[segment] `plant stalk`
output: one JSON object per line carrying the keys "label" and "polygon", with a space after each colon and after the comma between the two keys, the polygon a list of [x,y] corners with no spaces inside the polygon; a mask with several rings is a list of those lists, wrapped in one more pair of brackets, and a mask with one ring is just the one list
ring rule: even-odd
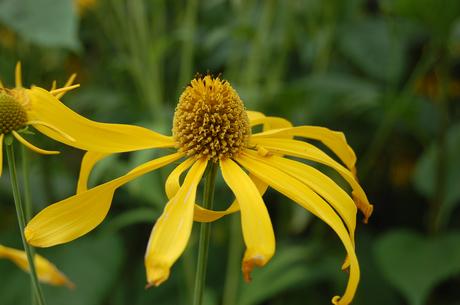
{"label": "plant stalk", "polygon": [[6,153],[8,162],[10,177],[14,200],[21,237],[23,244],[24,249],[26,253],[29,265],[31,279],[33,288],[38,304],[39,305],[46,305],[42,289],[40,283],[39,283],[35,265],[33,252],[31,246],[27,244],[24,233],[25,223],[26,222],[25,218],[24,211],[21,200],[21,197],[16,168],[13,143],[6,143]]}
{"label": "plant stalk", "polygon": [[[207,262],[210,236],[210,223],[201,223],[200,232],[200,236],[198,250],[197,268],[195,280],[195,284],[193,300],[193,305],[202,305],[204,288],[205,287]],[[213,205],[214,194],[217,169],[217,164],[212,162],[211,162],[206,174],[204,192],[204,196],[203,207],[207,209],[211,209]]]}

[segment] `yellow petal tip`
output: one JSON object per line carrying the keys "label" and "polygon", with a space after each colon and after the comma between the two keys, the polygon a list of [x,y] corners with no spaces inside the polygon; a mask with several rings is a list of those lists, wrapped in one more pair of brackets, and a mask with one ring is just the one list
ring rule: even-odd
{"label": "yellow petal tip", "polygon": [[340,298],[341,300],[340,296],[334,296],[332,299],[332,304],[336,305],[340,305]]}
{"label": "yellow petal tip", "polygon": [[147,267],[147,283],[146,288],[149,288],[153,286],[157,287],[167,280],[169,278],[170,270],[168,267],[164,266],[157,266],[159,265],[153,266],[151,265]]}
{"label": "yellow petal tip", "polygon": [[251,282],[252,278],[251,277],[251,272],[253,271],[254,267],[261,267],[265,265],[268,260],[262,255],[254,255],[249,258],[246,258],[243,260],[242,269],[244,279],[247,283]]}

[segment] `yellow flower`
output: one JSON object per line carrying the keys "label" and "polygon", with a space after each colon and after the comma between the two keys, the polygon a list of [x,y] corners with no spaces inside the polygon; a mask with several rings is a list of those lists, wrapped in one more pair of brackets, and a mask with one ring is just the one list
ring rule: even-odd
{"label": "yellow flower", "polygon": [[[38,278],[41,282],[57,286],[64,285],[70,288],[74,288],[75,286],[63,273],[58,270],[56,266],[41,256],[39,255],[35,255],[35,264]],[[15,263],[19,267],[26,272],[30,272],[26,252],[18,250],[1,245],[0,246],[0,259],[8,259]]]}
{"label": "yellow flower", "polygon": [[[350,278],[344,295],[333,299],[334,304],[347,304],[351,302],[359,281],[359,267],[354,247],[354,241],[357,207],[362,210],[366,218],[370,216],[372,209],[354,174],[356,158],[353,150],[349,147],[343,134],[322,127],[308,126],[293,127],[287,120],[275,117],[267,117],[260,112],[246,111],[240,97],[227,81],[207,76],[203,78],[194,79],[181,96],[174,116],[173,133],[164,144],[176,148],[175,152],[140,165],[121,177],[87,190],[86,185],[88,176],[95,163],[108,154],[92,152],[86,154],[82,164],[77,195],[49,206],[32,219],[25,230],[27,241],[36,247],[47,247],[71,241],[89,232],[102,222],[108,212],[115,190],[124,184],[144,174],[184,158],[168,177],[165,187],[169,201],[151,233],[145,256],[148,285],[159,285],[169,277],[170,268],[184,251],[191,233],[193,221],[209,222],[240,210],[246,251],[243,259],[242,268],[245,280],[250,280],[250,273],[255,266],[264,266],[275,253],[275,240],[271,221],[262,197],[269,185],[311,212],[330,226],[341,240],[347,253],[347,260],[342,268],[349,268]],[[218,163],[224,180],[237,198],[227,210],[218,212],[204,209],[195,203],[197,187],[209,162]],[[313,167],[283,156],[299,158],[324,164],[336,170],[350,185],[354,200],[331,179]],[[320,141],[338,156],[344,166],[313,145],[296,138],[309,139]],[[251,128],[261,124],[264,131],[252,134]],[[180,185],[180,176],[188,170],[184,180]]]}
{"label": "yellow flower", "polygon": [[5,88],[0,81],[0,177],[2,172],[2,146],[5,136],[10,134],[24,145],[38,153],[47,154],[55,154],[59,151],[50,151],[38,148],[25,139],[21,134],[26,132],[30,125],[48,137],[63,143],[83,150],[109,153],[130,151],[149,148],[162,147],[168,142],[169,138],[144,128],[129,125],[100,123],[89,120],[77,114],[63,104],[59,100],[66,92],[80,86],[72,84],[76,75],[72,75],[63,88],[56,89],[56,82],[50,91],[35,86],[30,89],[22,87],[21,66],[19,62],[16,66],[16,87],[11,89]]}

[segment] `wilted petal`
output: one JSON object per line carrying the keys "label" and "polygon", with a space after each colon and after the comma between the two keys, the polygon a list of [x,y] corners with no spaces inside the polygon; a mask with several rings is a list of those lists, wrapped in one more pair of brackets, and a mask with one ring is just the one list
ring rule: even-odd
{"label": "wilted petal", "polygon": [[275,239],[271,222],[267,209],[257,188],[246,173],[231,159],[220,160],[220,165],[223,177],[227,185],[230,187],[239,203],[241,212],[242,229],[245,243],[247,248],[244,255],[242,268],[245,280],[250,282],[250,274],[255,266],[264,266],[271,258],[275,251]]}
{"label": "wilted petal", "polygon": [[203,159],[197,159],[188,173],[183,184],[177,193],[167,204],[162,214],[156,223],[151,233],[146,252],[145,262],[148,286],[153,285],[157,286],[168,279],[171,267],[183,252],[188,242],[191,233],[193,221],[193,211],[197,187],[206,168],[207,160]]}

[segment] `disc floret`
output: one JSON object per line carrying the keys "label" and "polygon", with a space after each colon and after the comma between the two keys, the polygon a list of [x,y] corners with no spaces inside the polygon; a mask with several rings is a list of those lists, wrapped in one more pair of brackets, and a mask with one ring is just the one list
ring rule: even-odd
{"label": "disc floret", "polygon": [[249,120],[243,103],[237,93],[227,81],[207,75],[203,78],[199,77],[194,79],[181,95],[175,112],[173,124],[173,135],[177,143],[179,150],[186,152],[188,156],[195,155],[213,160],[216,163],[219,159],[226,158],[231,158],[237,154],[247,145],[251,130],[250,129]]}
{"label": "disc floret", "polygon": [[6,134],[12,131],[17,131],[24,128],[27,123],[27,115],[26,111],[22,105],[13,96],[8,93],[0,91],[0,134]]}

